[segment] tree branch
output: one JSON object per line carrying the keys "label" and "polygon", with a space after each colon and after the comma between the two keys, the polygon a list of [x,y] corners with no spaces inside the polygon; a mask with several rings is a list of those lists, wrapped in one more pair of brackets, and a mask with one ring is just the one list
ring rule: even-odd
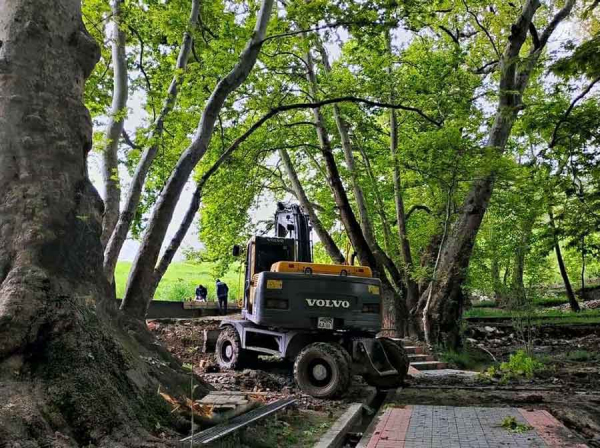
{"label": "tree branch", "polygon": [[540,41],[538,33],[536,28],[533,22],[530,22],[529,27],[529,31],[531,35],[533,42],[533,47],[536,51],[540,46]]}
{"label": "tree branch", "polygon": [[463,3],[466,9],[467,13],[473,17],[475,21],[478,26],[486,35],[492,46],[494,51],[498,58],[502,57],[501,56],[499,51],[492,37],[487,29],[483,25],[479,20],[479,19],[476,14],[471,11],[468,7],[467,2],[463,0]]}
{"label": "tree branch", "polygon": [[447,28],[443,25],[439,25],[439,28],[451,37],[454,42],[458,45],[460,45],[460,40],[459,42],[458,36],[456,36]]}
{"label": "tree branch", "polygon": [[150,80],[143,63],[145,42],[138,31],[130,25],[127,26],[133,34],[135,34],[139,41],[140,45],[140,54],[138,64],[138,68],[142,74],[145,80],[151,101],[150,101],[152,109],[153,115],[153,121],[157,120],[156,119],[156,112],[154,104],[152,100],[152,88]]}
{"label": "tree branch", "polygon": [[413,213],[418,210],[420,210],[424,211],[429,214],[431,214],[431,209],[425,205],[413,205],[409,210],[406,215],[406,220],[408,220]]}
{"label": "tree branch", "polygon": [[559,139],[558,132],[563,123],[566,121],[577,103],[587,95],[591,90],[596,83],[600,82],[600,76],[599,76],[586,86],[586,87],[571,103],[568,108],[560,119],[557,123],[555,127],[553,132],[551,141],[548,148],[553,148],[557,144]]}
{"label": "tree branch", "polygon": [[124,141],[127,145],[128,146],[133,149],[139,149],[139,146],[135,144],[128,134],[126,130],[124,129],[123,128],[121,135]]}

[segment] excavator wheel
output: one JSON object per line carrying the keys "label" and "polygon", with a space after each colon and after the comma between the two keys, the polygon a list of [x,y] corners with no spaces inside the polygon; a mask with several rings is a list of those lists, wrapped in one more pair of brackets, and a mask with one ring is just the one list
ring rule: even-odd
{"label": "excavator wheel", "polygon": [[226,369],[239,369],[252,360],[254,353],[243,349],[241,345],[240,337],[237,331],[233,327],[229,326],[222,330],[217,339],[215,353],[217,361],[220,367]]}
{"label": "excavator wheel", "polygon": [[351,380],[351,367],[348,363],[349,356],[340,345],[322,342],[318,342],[307,345],[297,356],[294,365],[294,376],[297,384],[302,391],[316,398],[332,398],[342,395],[349,387]]}
{"label": "excavator wheel", "polygon": [[402,385],[407,375],[409,366],[409,359],[407,353],[401,345],[387,338],[380,338],[379,340],[385,350],[385,351],[392,366],[398,371],[398,375],[388,376],[381,376],[370,374],[365,374],[363,377],[368,384],[379,389],[389,389],[396,388]]}

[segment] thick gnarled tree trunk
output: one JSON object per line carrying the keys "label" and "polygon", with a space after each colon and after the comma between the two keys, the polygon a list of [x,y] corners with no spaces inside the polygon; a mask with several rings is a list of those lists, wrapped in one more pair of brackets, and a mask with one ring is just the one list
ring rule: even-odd
{"label": "thick gnarled tree trunk", "polygon": [[114,447],[119,446],[166,446],[151,436],[157,422],[168,422],[170,411],[156,394],[160,379],[167,380],[161,387],[173,395],[181,390],[182,379],[189,385],[189,378],[178,371],[178,366],[168,354],[154,352],[150,333],[136,332],[145,345],[140,345],[118,326],[117,311],[103,306],[102,298],[111,296],[111,289],[102,274],[102,247],[101,242],[102,200],[87,177],[86,158],[92,144],[91,119],[82,101],[84,84],[99,56],[98,47],[83,27],[80,2],[76,0],[3,0],[0,6],[0,228],[0,446]]}

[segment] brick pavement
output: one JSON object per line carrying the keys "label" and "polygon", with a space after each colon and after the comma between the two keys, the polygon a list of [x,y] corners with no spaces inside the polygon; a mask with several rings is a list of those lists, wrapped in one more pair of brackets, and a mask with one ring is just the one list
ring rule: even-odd
{"label": "brick pavement", "polygon": [[[419,406],[388,407],[381,413],[379,422],[367,446],[371,448],[507,448],[558,447],[582,448],[586,446],[573,442],[569,431],[546,411],[529,411],[513,408],[430,406]],[[530,425],[534,429],[521,433],[514,433],[500,426],[505,417],[514,417],[517,422],[524,425]]]}

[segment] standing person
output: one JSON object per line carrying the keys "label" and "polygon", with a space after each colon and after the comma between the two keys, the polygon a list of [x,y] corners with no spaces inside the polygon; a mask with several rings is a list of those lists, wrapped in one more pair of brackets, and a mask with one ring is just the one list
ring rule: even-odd
{"label": "standing person", "polygon": [[196,289],[195,294],[196,292],[196,301],[200,301],[205,302],[207,301],[207,288],[200,284]]}
{"label": "standing person", "polygon": [[216,279],[216,292],[218,300],[219,308],[221,314],[226,316],[227,312],[228,288],[227,284],[223,282],[222,283],[220,279]]}

